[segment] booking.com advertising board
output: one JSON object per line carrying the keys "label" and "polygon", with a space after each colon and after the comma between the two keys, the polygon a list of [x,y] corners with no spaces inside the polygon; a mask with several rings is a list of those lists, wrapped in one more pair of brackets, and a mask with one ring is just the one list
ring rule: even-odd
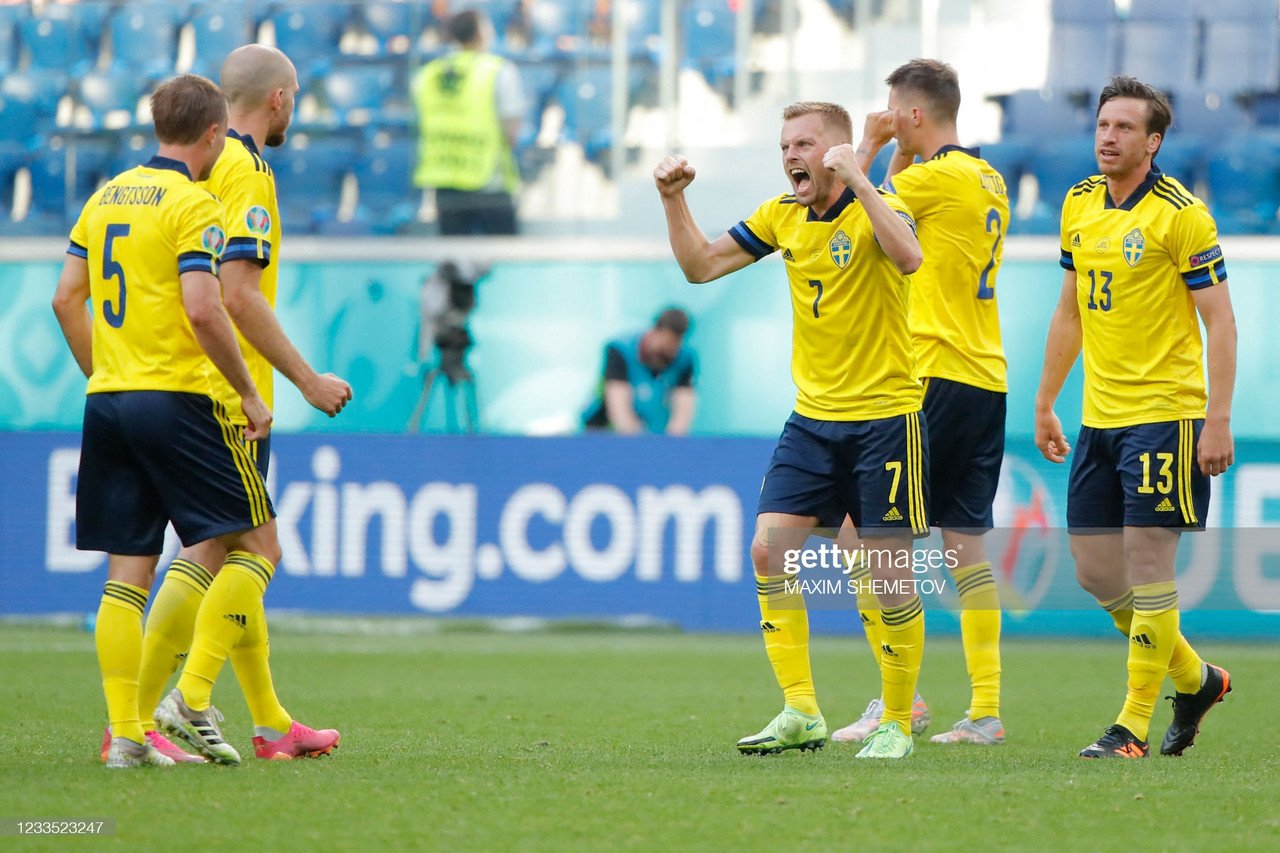
{"label": "booking.com advertising board", "polygon": [[[271,484],[285,557],[268,593],[267,607],[320,613],[602,619],[645,617],[691,630],[751,631],[756,629],[756,605],[748,552],[759,485],[774,442],[752,438],[630,439],[602,436],[560,438],[328,435],[277,435],[274,440]],[[1182,539],[1179,583],[1187,630],[1232,637],[1280,635],[1280,526],[1280,471],[1280,450],[1274,443],[1243,441],[1231,473],[1215,480],[1209,531]],[[0,433],[0,614],[76,613],[94,609],[105,576],[103,555],[74,549],[74,498],[79,436],[62,432]],[[1008,634],[1103,635],[1109,624],[1077,587],[1062,525],[1066,469],[1038,460],[1028,442],[1013,442],[1005,463],[991,543],[993,567],[1001,584]],[[803,570],[794,577],[808,597],[815,632],[841,633],[857,630],[852,597],[830,581]],[[954,630],[956,598],[949,575],[921,555],[914,579],[935,630]],[[936,538],[917,543],[919,555],[942,548]],[[812,551],[830,546],[814,539]]]}

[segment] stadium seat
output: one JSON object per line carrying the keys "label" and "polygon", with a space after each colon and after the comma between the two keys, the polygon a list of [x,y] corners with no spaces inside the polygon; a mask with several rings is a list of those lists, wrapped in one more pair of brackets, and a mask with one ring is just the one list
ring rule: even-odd
{"label": "stadium seat", "polygon": [[251,0],[211,0],[196,8],[190,20],[195,42],[195,56],[190,72],[218,80],[222,61],[231,51],[243,45],[257,41],[257,21],[255,5]]}
{"label": "stadium seat", "polygon": [[114,67],[108,69],[91,71],[81,76],[78,86],[77,99],[79,107],[76,123],[78,127],[91,130],[126,128],[134,123],[139,101],[149,88],[148,80],[126,68]]}
{"label": "stadium seat", "polygon": [[1202,85],[1227,93],[1273,91],[1280,85],[1280,4],[1275,0],[1197,0],[1197,12],[1203,27],[1203,59],[1200,81]]}
{"label": "stadium seat", "polygon": [[[593,4],[579,0],[532,0],[528,7],[529,52],[534,56],[546,57],[574,55],[589,43]],[[492,3],[488,6],[500,6],[502,3]],[[474,2],[467,5],[480,5]]]}
{"label": "stadium seat", "polygon": [[685,7],[682,19],[683,61],[685,66],[699,71],[711,87],[726,96],[731,92],[732,79],[736,71],[734,48],[736,41],[736,12],[730,8],[729,0],[694,0]]}
{"label": "stadium seat", "polygon": [[346,128],[388,124],[408,126],[410,115],[406,93],[406,85],[397,79],[396,70],[391,64],[377,63],[342,65],[331,68],[319,82],[324,102],[332,112],[332,121],[337,128]]}
{"label": "stadium seat", "polygon": [[112,56],[112,67],[154,80],[170,76],[173,72],[176,58],[180,9],[162,0],[131,0],[119,7],[110,22],[110,41]]}
{"label": "stadium seat", "polygon": [[19,22],[26,18],[29,13],[25,5],[21,6],[8,5],[0,7],[0,74],[7,74],[18,66],[20,62],[20,44],[18,36]]}
{"label": "stadium seat", "polygon": [[1005,180],[1010,208],[1016,212],[1020,197],[1020,189],[1023,175],[1027,173],[1030,161],[1033,154],[1033,148],[1030,144],[1014,141],[1003,141],[981,145],[980,154],[990,165],[998,171]]}
{"label": "stadium seat", "polygon": [[1254,118],[1242,104],[1239,96],[1222,91],[1199,87],[1189,87],[1173,95],[1172,102],[1174,123],[1172,129],[1174,134],[1183,133],[1196,136],[1220,135],[1245,131],[1251,127]]}
{"label": "stadium seat", "polygon": [[294,3],[283,6],[270,17],[274,29],[276,46],[291,58],[297,68],[301,85],[307,88],[313,76],[324,73],[330,63],[339,56],[341,39],[348,26],[353,22],[355,5],[351,2],[323,2]]}
{"label": "stadium seat", "polygon": [[1023,89],[1004,95],[993,96],[988,99],[999,103],[1002,109],[1001,126],[1002,139],[1042,139],[1052,135],[1079,133],[1091,129],[1094,116],[1093,105],[1078,94],[1072,95],[1052,89]]}
{"label": "stadium seat", "polygon": [[1053,0],[1051,7],[1051,29],[1046,87],[1070,93],[1087,93],[1091,97],[1115,71],[1119,41],[1119,25],[1113,0]]}
{"label": "stadium seat", "polygon": [[1205,146],[1199,137],[1183,134],[1171,134],[1168,138],[1164,139],[1155,161],[1160,170],[1167,175],[1176,179],[1194,193],[1198,183],[1203,179]]}
{"label": "stadium seat", "polygon": [[267,159],[274,172],[283,227],[291,233],[312,234],[327,230],[337,219],[345,176],[356,158],[350,138],[297,133],[290,135],[289,142]]}
{"label": "stadium seat", "polygon": [[375,39],[377,55],[385,56],[406,54],[425,30],[438,25],[431,4],[415,3],[402,0],[373,0],[362,5],[361,13],[364,30]]}
{"label": "stadium seat", "polygon": [[1038,189],[1036,205],[1028,217],[1016,221],[1016,229],[1022,233],[1045,234],[1058,233],[1062,202],[1071,186],[1099,172],[1094,154],[1094,138],[1092,134],[1080,134],[1053,138],[1037,147],[1029,162],[1030,171],[1035,177]]}
{"label": "stadium seat", "polygon": [[1131,0],[1129,19],[1123,23],[1122,59],[1118,69],[1153,85],[1168,93],[1195,85],[1199,52],[1199,27],[1190,3],[1170,3],[1165,0]]}
{"label": "stadium seat", "polygon": [[1255,132],[1228,137],[1214,152],[1207,165],[1208,200],[1213,210],[1220,231],[1224,233],[1275,233],[1277,229],[1277,211],[1280,207],[1280,137],[1273,133]]}
{"label": "stadium seat", "polygon": [[355,175],[359,189],[359,202],[356,220],[365,223],[372,233],[389,235],[396,233],[416,217],[419,195],[411,181],[416,155],[413,140],[406,135],[383,135],[367,146],[362,156],[356,161]]}
{"label": "stadium seat", "polygon": [[585,156],[589,161],[599,164],[605,163],[607,153],[613,143],[611,115],[611,100],[612,72],[608,66],[590,65],[572,69],[557,88],[557,98],[564,111],[564,133],[567,138],[581,145]]}
{"label": "stadium seat", "polygon": [[30,69],[46,69],[76,76],[85,72],[97,62],[99,50],[99,39],[105,17],[110,10],[109,4],[83,3],[79,4],[45,4],[39,14],[22,19],[19,23],[23,47],[30,55]]}
{"label": "stadium seat", "polygon": [[[35,111],[34,118],[19,123],[15,117],[13,125],[0,132],[9,136],[25,134],[38,135],[50,133],[55,129],[59,101],[67,94],[69,79],[65,73],[47,69],[32,68],[24,72],[13,72],[5,76],[0,86],[0,96],[9,101],[20,101],[30,105]],[[6,126],[11,120],[5,119]]]}

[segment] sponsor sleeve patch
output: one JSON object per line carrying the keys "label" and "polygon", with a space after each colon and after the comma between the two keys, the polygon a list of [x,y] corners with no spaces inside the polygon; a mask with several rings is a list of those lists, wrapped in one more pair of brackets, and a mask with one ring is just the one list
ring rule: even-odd
{"label": "sponsor sleeve patch", "polygon": [[1221,258],[1222,256],[1222,251],[1219,245],[1216,245],[1211,248],[1201,252],[1194,254],[1189,258],[1188,263],[1192,268],[1204,265]]}

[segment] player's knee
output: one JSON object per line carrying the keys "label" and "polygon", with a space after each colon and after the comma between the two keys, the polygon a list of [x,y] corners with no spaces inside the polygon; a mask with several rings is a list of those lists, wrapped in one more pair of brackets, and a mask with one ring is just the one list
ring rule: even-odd
{"label": "player's knee", "polygon": [[768,568],[770,553],[770,548],[767,542],[759,531],[753,537],[749,551],[752,564],[756,574],[761,575],[769,574]]}

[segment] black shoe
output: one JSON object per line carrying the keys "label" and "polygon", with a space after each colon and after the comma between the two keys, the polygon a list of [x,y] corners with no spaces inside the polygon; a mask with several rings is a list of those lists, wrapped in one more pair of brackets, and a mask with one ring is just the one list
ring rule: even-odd
{"label": "black shoe", "polygon": [[1160,754],[1179,756],[1193,744],[1203,717],[1217,703],[1223,701],[1226,694],[1232,691],[1230,675],[1225,669],[1206,663],[1206,673],[1200,688],[1196,693],[1178,693],[1170,698],[1173,704],[1173,720],[1165,734],[1160,750]]}
{"label": "black shoe", "polygon": [[1144,758],[1149,755],[1149,746],[1147,742],[1140,740],[1124,726],[1114,724],[1106,730],[1102,737],[1079,753],[1081,758],[1122,758],[1131,759]]}

